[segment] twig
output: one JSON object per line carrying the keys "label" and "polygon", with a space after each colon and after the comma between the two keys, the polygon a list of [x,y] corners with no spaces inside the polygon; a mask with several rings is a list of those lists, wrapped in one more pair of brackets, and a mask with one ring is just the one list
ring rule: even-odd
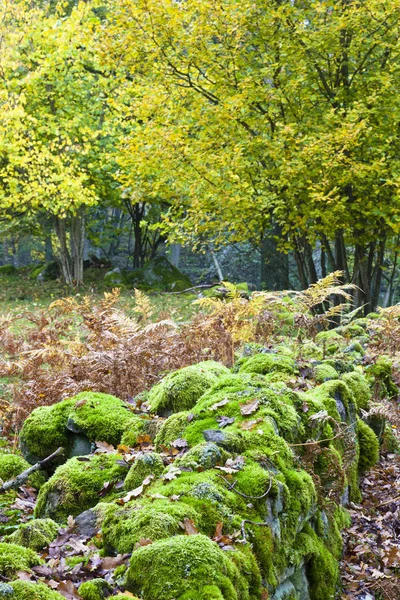
{"label": "twig", "polygon": [[13,479],[5,482],[0,488],[0,494],[5,492],[11,489],[17,489],[21,485],[28,479],[31,474],[43,468],[43,469],[56,458],[64,455],[64,448],[60,447],[48,457],[38,462],[24,471],[18,475]]}
{"label": "twig", "polygon": [[237,482],[236,481],[232,484],[223,476],[218,474],[217,476],[224,480],[225,483],[229,486],[229,490],[231,490],[242,497],[249,499],[255,500],[262,499],[267,496],[271,489],[272,485],[272,478],[270,474],[270,479],[268,489],[262,495],[258,496],[253,496],[247,495],[234,488]]}
{"label": "twig", "polygon": [[245,525],[246,523],[258,526],[269,526],[269,524],[264,522],[256,522],[249,520],[246,519],[241,522],[241,526],[242,540],[243,542],[247,542],[247,540],[245,530]]}

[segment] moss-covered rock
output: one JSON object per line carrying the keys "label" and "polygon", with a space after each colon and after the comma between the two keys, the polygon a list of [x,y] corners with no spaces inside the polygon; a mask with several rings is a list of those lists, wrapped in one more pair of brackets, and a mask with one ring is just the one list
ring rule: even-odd
{"label": "moss-covered rock", "polygon": [[222,551],[215,542],[202,535],[179,536],[166,540],[162,540],[148,546],[140,548],[133,553],[126,579],[126,586],[129,591],[140,594],[143,600],[170,600],[201,599],[210,598],[210,590],[216,599],[216,592],[225,600],[247,600],[260,594],[260,578],[255,575],[255,583],[251,592],[247,582],[227,553]]}
{"label": "moss-covered rock", "polygon": [[296,370],[294,360],[288,356],[284,356],[280,354],[266,353],[261,353],[239,362],[240,366],[239,373],[249,373],[266,374],[276,372],[294,374]]}
{"label": "moss-covered rock", "polygon": [[132,415],[127,404],[115,397],[105,394],[90,392],[82,392],[76,396],[48,407],[40,407],[34,410],[24,423],[20,436],[20,446],[25,457],[29,462],[33,463],[48,456],[60,446],[65,448],[67,456],[86,454],[90,452],[90,443],[97,441],[103,441],[115,445],[119,444],[126,426],[132,419]]}
{"label": "moss-covered rock", "polygon": [[68,452],[73,444],[66,428],[69,413],[73,405],[73,401],[69,400],[65,400],[55,405],[39,407],[33,411],[25,421],[20,434],[20,446],[22,452],[27,461],[33,464],[47,457],[60,447],[63,447]]}
{"label": "moss-covered rock", "polygon": [[[4,482],[14,478],[30,467],[30,465],[23,457],[19,455],[0,452],[0,479]],[[28,483],[37,489],[44,483],[45,479],[43,474],[39,472],[35,472],[28,478]]]}
{"label": "moss-covered rock", "polygon": [[183,368],[168,375],[150,391],[148,401],[151,412],[163,415],[173,412],[184,411],[192,408],[205,391],[218,381],[218,377],[229,373],[228,369],[222,365],[213,361],[207,361],[195,365]]}
{"label": "moss-covered rock", "polygon": [[68,416],[67,429],[76,433],[83,433],[91,442],[98,441],[104,441],[116,446],[121,440],[122,435],[127,425],[132,420],[132,415],[127,404],[115,397],[110,395],[100,393],[88,392],[82,392],[73,398],[74,403]]}
{"label": "moss-covered rock", "polygon": [[17,544],[24,547],[29,548],[35,551],[40,551],[55,539],[57,535],[59,527],[57,523],[50,519],[36,519],[25,523],[21,524],[15,532],[3,538],[4,542]]}
{"label": "moss-covered rock", "polygon": [[357,436],[360,449],[359,468],[361,472],[366,471],[378,462],[379,458],[379,442],[377,437],[373,430],[363,421],[359,419],[357,422]]}
{"label": "moss-covered rock", "polygon": [[14,592],[13,600],[65,600],[65,597],[43,584],[39,582],[34,583],[29,581],[19,580],[11,583],[11,587],[13,588]]}
{"label": "moss-covered rock", "polygon": [[388,398],[396,397],[399,391],[393,380],[393,372],[392,374],[393,365],[391,359],[386,356],[380,356],[376,362],[368,367],[366,373],[374,384],[381,397],[390,397]]}
{"label": "moss-covered rock", "polygon": [[147,418],[147,416],[141,416],[133,415],[130,421],[128,421],[121,439],[121,444],[130,447],[135,447],[138,443],[139,437],[147,435],[153,440],[154,440],[161,428],[164,422],[162,419],[154,418]]}
{"label": "moss-covered rock", "polygon": [[350,389],[352,393],[358,410],[362,409],[367,411],[372,394],[369,384],[365,376],[360,372],[360,371],[356,370],[349,373],[345,373],[342,378],[342,379],[347,385]]}
{"label": "moss-covered rock", "polygon": [[192,287],[192,283],[189,277],[184,274],[171,263],[168,260],[165,256],[157,256],[146,263],[141,271],[141,275],[144,282],[149,287],[166,291],[182,291]]}
{"label": "moss-covered rock", "polygon": [[4,265],[0,266],[0,275],[17,275],[18,273],[18,269],[14,266],[10,264],[6,265]]}
{"label": "moss-covered rock", "polygon": [[111,552],[127,553],[132,552],[141,539],[148,540],[152,542],[185,533],[181,523],[186,519],[190,519],[199,527],[201,523],[201,516],[192,505],[179,502],[172,502],[167,499],[157,499],[143,507],[143,502],[133,502],[123,507],[113,504],[109,504],[105,508],[102,526],[103,539],[105,548]]}
{"label": "moss-covered rock", "polygon": [[319,383],[322,383],[326,381],[339,378],[339,374],[330,364],[322,363],[315,366],[314,371],[315,380]]}
{"label": "moss-covered rock", "polygon": [[41,560],[37,554],[32,550],[19,545],[0,542],[0,573],[5,577],[12,579],[16,577],[19,571],[30,571],[30,568],[40,564]]}
{"label": "moss-covered rock", "polygon": [[142,452],[137,455],[134,463],[131,467],[126,477],[124,486],[126,490],[132,490],[140,486],[143,481],[147,476],[152,475],[156,477],[160,476],[164,469],[164,464],[162,458],[156,452],[144,453]]}
{"label": "moss-covered rock", "polygon": [[113,590],[112,586],[104,579],[97,578],[83,583],[79,587],[79,594],[83,600],[103,600],[109,596]]}
{"label": "moss-covered rock", "polygon": [[122,457],[116,454],[101,454],[88,457],[83,460],[78,457],[69,459],[65,464],[58,467],[54,474],[40,490],[34,516],[51,518],[60,523],[66,522],[69,515],[76,516],[80,513],[96,505],[99,500],[99,494],[106,483],[112,484],[123,479],[126,474],[126,469],[117,463]]}

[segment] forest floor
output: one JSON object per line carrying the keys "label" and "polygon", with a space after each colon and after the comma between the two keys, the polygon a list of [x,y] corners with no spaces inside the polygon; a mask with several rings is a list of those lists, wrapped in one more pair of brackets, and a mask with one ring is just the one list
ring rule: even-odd
{"label": "forest floor", "polygon": [[350,509],[352,524],[345,534],[345,550],[341,566],[343,590],[341,600],[376,600],[389,598],[395,600],[400,598],[400,454],[387,454],[364,478],[361,485],[363,499],[360,506],[353,505]]}

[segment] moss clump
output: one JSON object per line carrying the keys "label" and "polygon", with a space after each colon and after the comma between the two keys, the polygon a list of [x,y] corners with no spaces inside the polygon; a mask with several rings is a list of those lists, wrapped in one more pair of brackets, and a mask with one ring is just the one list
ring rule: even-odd
{"label": "moss clump", "polygon": [[309,584],[310,600],[334,600],[339,574],[337,560],[326,547],[317,535],[310,525],[306,524],[302,533],[299,534],[296,546],[300,556],[306,561],[306,571]]}
{"label": "moss clump", "polygon": [[65,600],[65,597],[42,583],[36,583],[20,580],[11,583],[14,593],[13,600]]}
{"label": "moss clump", "polygon": [[376,386],[380,393],[381,397],[389,396],[389,398],[396,397],[398,393],[398,389],[393,380],[392,373],[392,369],[393,367],[392,362],[389,357],[383,356],[378,358],[375,364],[371,365],[367,370],[367,374],[373,377]]}
{"label": "moss clump", "polygon": [[14,594],[14,590],[11,585],[10,585],[6,583],[0,583],[0,599],[6,600],[10,599],[15,598]]}
{"label": "moss clump", "polygon": [[61,446],[68,452],[71,446],[71,439],[66,428],[69,413],[73,404],[72,400],[65,400],[56,405],[40,407],[34,410],[31,414],[25,421],[20,434],[20,447],[25,458],[32,464],[47,457]]}
{"label": "moss clump", "polygon": [[159,499],[144,507],[134,502],[126,506],[109,505],[102,526],[103,539],[105,548],[111,552],[128,553],[133,551],[140,539],[146,539],[154,542],[162,539],[185,533],[180,524],[187,518],[193,520],[199,528],[202,519],[197,511],[192,507],[186,504]]}
{"label": "moss clump", "polygon": [[121,440],[122,435],[127,425],[132,419],[132,414],[129,409],[128,405],[121,400],[113,396],[101,393],[87,392],[82,392],[73,398],[74,404],[69,414],[67,426],[71,427],[72,431],[78,431],[85,434],[91,442],[104,441],[116,446]]}
{"label": "moss clump", "polygon": [[[22,456],[13,454],[0,453],[0,478],[3,482],[12,479],[30,467],[30,465]],[[36,472],[31,475],[28,480],[29,484],[38,489],[44,483],[45,479],[42,473]]]}
{"label": "moss clump", "polygon": [[104,394],[91,392],[83,392],[76,396],[48,407],[40,407],[34,410],[26,420],[21,431],[20,438],[21,449],[26,459],[32,463],[44,458],[61,446],[65,448],[67,456],[71,451],[74,439],[74,433],[84,434],[90,442],[103,441],[115,445],[119,444],[123,433],[132,416],[128,406],[122,401],[116,397]]}
{"label": "moss clump", "polygon": [[86,461],[81,461],[77,458],[72,458],[58,468],[53,475],[40,490],[35,511],[35,517],[49,517],[60,523],[65,522],[69,515],[76,516],[80,513],[96,505],[99,500],[99,493],[106,482],[112,483],[123,479],[126,473],[126,469],[116,463],[122,456],[111,454],[101,454],[88,457]]}
{"label": "moss clump", "polygon": [[177,536],[167,540],[158,541],[151,545],[139,548],[132,555],[125,585],[127,589],[140,595],[143,600],[170,600],[174,599],[181,600],[192,598],[206,598],[211,588],[214,598],[218,590],[223,600],[249,600],[248,584],[237,568],[228,557],[226,552],[222,551],[215,542],[202,535],[191,536]]}
{"label": "moss clump", "polygon": [[132,448],[137,445],[139,436],[148,435],[153,441],[164,423],[164,419],[152,419],[141,417],[134,415],[127,424],[121,439],[121,444]]}
{"label": "moss clump", "polygon": [[183,368],[168,375],[149,392],[149,404],[151,412],[163,415],[175,412],[188,410],[194,406],[196,402],[203,394],[208,389],[217,381],[219,376],[229,373],[228,369],[222,365],[213,361],[207,361],[195,365]]}
{"label": "moss clump", "polygon": [[400,441],[396,436],[392,427],[389,423],[386,423],[383,435],[382,446],[382,451],[388,453],[396,453],[400,452]]}
{"label": "moss clump", "polygon": [[350,389],[354,397],[355,402],[358,410],[362,409],[367,410],[371,396],[371,390],[367,380],[363,374],[359,371],[356,370],[349,373],[345,373],[342,378],[342,379]]}
{"label": "moss clump", "polygon": [[357,420],[357,435],[360,451],[359,464],[359,469],[361,472],[366,471],[378,462],[379,458],[379,442],[377,437],[373,430],[362,420]]}
{"label": "moss clump", "polygon": [[322,363],[315,366],[314,375],[315,379],[318,383],[322,383],[329,380],[338,379],[339,375],[337,371],[330,365],[325,363]]}
{"label": "moss clump", "polygon": [[242,362],[238,373],[249,373],[266,374],[276,372],[294,374],[296,370],[294,361],[290,357],[269,353],[258,354],[247,359]]}
{"label": "moss clump", "polygon": [[16,544],[37,551],[41,550],[49,544],[56,538],[59,527],[52,519],[36,519],[34,520],[20,525],[18,529],[9,536],[5,536],[3,541]]}
{"label": "moss clump", "polygon": [[0,542],[0,573],[7,578],[11,579],[15,577],[19,571],[29,571],[31,567],[41,564],[41,560],[37,554],[32,550],[15,544],[11,544]]}
{"label": "moss clump", "polygon": [[103,579],[98,578],[87,582],[83,583],[79,586],[79,593],[83,600],[103,600],[108,597],[113,590],[112,586],[108,582]]}
{"label": "moss clump", "polygon": [[188,467],[194,470],[201,469],[210,469],[214,467],[218,464],[224,464],[229,455],[222,448],[211,442],[204,442],[196,445],[180,458],[175,461],[175,465],[181,467]]}
{"label": "moss clump", "polygon": [[156,448],[159,449],[163,446],[167,447],[175,440],[182,437],[185,430],[189,423],[188,416],[189,418],[189,412],[179,412],[172,415],[167,419],[163,423],[155,439]]}
{"label": "moss clump", "polygon": [[149,453],[139,453],[136,458],[134,463],[130,469],[126,478],[124,486],[126,490],[132,490],[140,486],[143,481],[147,476],[152,475],[156,477],[160,476],[164,469],[164,464],[162,459],[157,453],[151,452]]}

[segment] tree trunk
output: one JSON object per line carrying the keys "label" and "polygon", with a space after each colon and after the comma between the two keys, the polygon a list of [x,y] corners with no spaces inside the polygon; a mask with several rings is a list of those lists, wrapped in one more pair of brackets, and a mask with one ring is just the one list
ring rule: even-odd
{"label": "tree trunk", "polygon": [[278,239],[282,238],[282,231],[280,225],[274,224],[273,229],[263,233],[261,240],[261,288],[270,291],[289,289],[289,259],[288,254],[278,251]]}
{"label": "tree trunk", "polygon": [[64,282],[68,285],[73,285],[73,276],[71,268],[71,258],[68,246],[66,226],[66,219],[64,218],[55,217],[55,229],[56,233],[59,243],[59,259],[62,275]]}
{"label": "tree trunk", "polygon": [[83,264],[85,245],[85,216],[84,207],[80,207],[76,213],[71,218],[71,256],[72,262],[71,269],[75,285],[80,286],[83,282]]}

